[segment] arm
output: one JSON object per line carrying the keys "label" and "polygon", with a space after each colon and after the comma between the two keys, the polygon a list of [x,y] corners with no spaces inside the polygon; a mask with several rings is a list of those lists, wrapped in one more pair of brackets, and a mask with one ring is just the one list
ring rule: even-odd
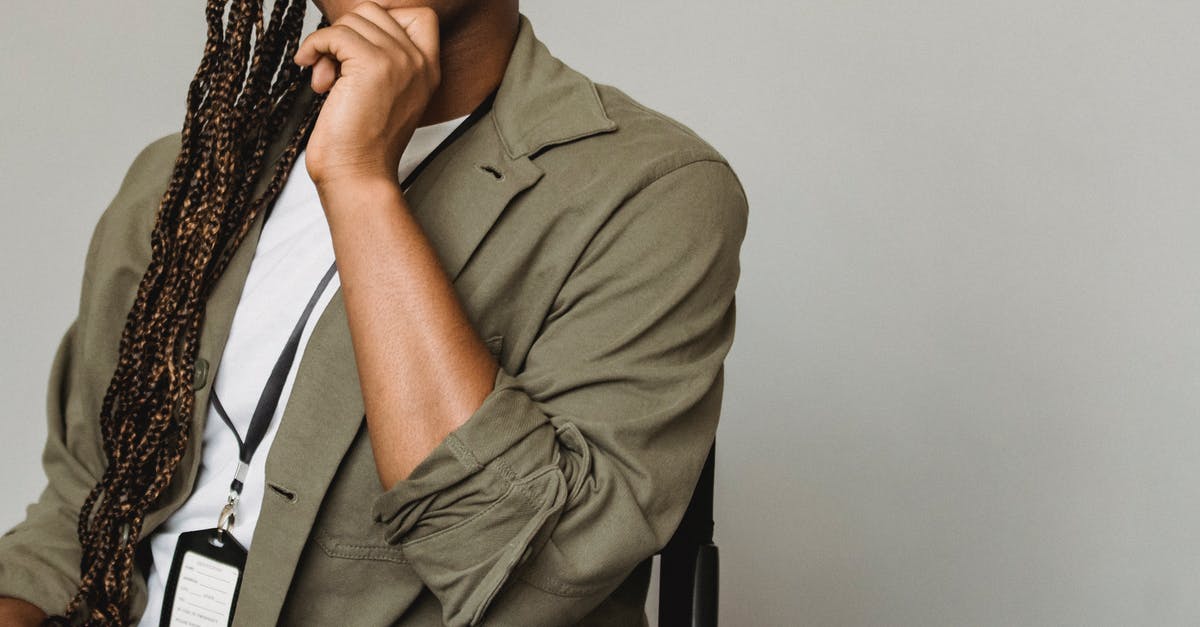
{"label": "arm", "polygon": [[102,470],[83,460],[94,458],[89,455],[78,455],[73,448],[83,444],[68,437],[68,413],[78,360],[82,358],[78,334],[82,326],[78,318],[63,335],[52,365],[48,398],[48,435],[41,459],[48,483],[37,501],[27,507],[25,519],[0,537],[0,595],[18,598],[39,607],[48,614],[61,613],[75,593],[79,582],[81,551],[77,533],[79,507]]}
{"label": "arm", "polygon": [[[715,433],[722,395],[723,363],[734,334],[734,292],[739,272],[738,253],[746,226],[747,202],[736,177],[725,163],[698,160],[660,176],[621,206],[594,237],[563,286],[520,372],[497,369],[493,388],[467,420],[441,441],[407,478],[396,482],[374,504],[375,519],[385,524],[387,542],[400,546],[412,567],[442,603],[448,625],[537,625],[573,623],[595,607],[642,561],[666,544],[682,516]],[[411,409],[394,420],[424,420],[424,411]]]}
{"label": "arm", "polygon": [[610,215],[583,251],[517,373],[496,366],[467,323],[449,283],[391,181],[399,158],[393,148],[405,145],[437,80],[435,16],[425,9],[384,9],[363,2],[332,26],[312,33],[300,46],[295,61],[312,65],[323,55],[337,57],[342,72],[333,85],[314,74],[314,90],[330,91],[308,142],[306,164],[325,207],[338,260],[375,459],[387,489],[372,505],[387,542],[400,546],[410,566],[441,603],[446,624],[534,625],[574,623],[599,603],[640,563],[666,543],[682,516],[714,436],[721,401],[724,358],[732,344],[739,249],[746,228],[747,200],[731,168],[716,158],[681,164],[648,183]]}
{"label": "arm", "polygon": [[[371,443],[382,484],[387,487],[404,478],[454,429],[466,421],[492,389],[498,365],[473,329],[419,224],[410,212],[399,185],[393,180],[385,180],[319,188],[332,236],[363,397]],[[393,375],[398,372],[407,373],[402,379]],[[420,421],[407,418],[419,414]]]}
{"label": "arm", "polygon": [[[300,45],[294,59],[303,65],[313,64],[313,89],[328,94],[306,146],[306,166],[321,198],[333,240],[376,464],[385,487],[404,477],[453,429],[465,421],[491,389],[498,365],[473,330],[429,242],[410,213],[397,178],[399,160],[440,81],[440,33],[435,12],[425,7],[388,9],[367,1],[344,13],[333,25],[310,34]],[[337,58],[340,70],[336,79],[321,62]],[[399,371],[411,374],[400,381],[390,374]],[[416,412],[424,417],[418,421],[404,419]]]}
{"label": "arm", "polygon": [[[122,233],[113,233],[112,219],[116,209],[127,210],[132,206],[151,208],[152,194],[162,194],[156,179],[164,164],[168,166],[178,147],[176,136],[167,136],[146,146],[129,167],[119,190],[93,230],[85,260],[77,315],[61,338],[51,366],[46,400],[47,437],[41,459],[47,483],[38,500],[27,507],[25,519],[0,536],[0,598],[0,618],[8,612],[26,613],[30,604],[47,614],[61,613],[78,588],[81,550],[77,535],[79,507],[102,473],[106,462],[100,442],[98,415],[92,415],[86,404],[84,390],[87,380],[103,386],[113,370],[103,362],[103,351],[88,352],[85,347],[97,345],[89,335],[101,317],[124,319],[111,313],[128,305],[110,276],[101,276],[100,260],[113,253],[111,246],[124,245]],[[111,338],[115,349],[120,329]]]}

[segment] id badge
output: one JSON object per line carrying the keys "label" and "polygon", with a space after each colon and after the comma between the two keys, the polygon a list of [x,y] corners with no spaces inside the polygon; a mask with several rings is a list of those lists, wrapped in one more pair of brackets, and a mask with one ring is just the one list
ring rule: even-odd
{"label": "id badge", "polygon": [[161,627],[230,627],[247,556],[245,548],[228,532],[220,534],[216,528],[183,533],[179,536],[165,588],[160,623]]}

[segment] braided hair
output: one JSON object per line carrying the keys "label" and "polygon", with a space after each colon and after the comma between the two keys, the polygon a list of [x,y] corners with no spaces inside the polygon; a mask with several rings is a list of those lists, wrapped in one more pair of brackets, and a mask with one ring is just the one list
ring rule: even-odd
{"label": "braided hair", "polygon": [[285,125],[300,89],[307,88],[312,68],[301,68],[290,60],[298,49],[307,0],[274,0],[268,27],[264,29],[264,0],[209,0],[207,7],[207,42],[196,74],[190,85],[180,151],[159,208],[151,237],[152,255],[121,333],[116,369],[105,394],[99,418],[107,467],[79,510],[78,535],[82,547],[80,585],[62,615],[49,618],[51,624],[75,620],[90,626],[126,625],[129,621],[130,585],[135,552],[145,515],[167,489],[186,450],[194,404],[192,376],[206,299],[260,211],[270,210],[310,133],[325,97],[317,95],[281,154],[264,194],[255,200],[248,196],[265,163],[269,145]]}

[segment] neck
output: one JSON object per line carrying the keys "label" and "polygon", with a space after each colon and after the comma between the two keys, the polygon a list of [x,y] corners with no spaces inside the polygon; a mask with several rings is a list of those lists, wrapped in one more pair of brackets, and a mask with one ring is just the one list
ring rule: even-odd
{"label": "neck", "polygon": [[429,101],[419,125],[426,126],[458,118],[470,114],[501,82],[517,35],[519,16],[516,0],[509,2],[494,2],[480,3],[480,9],[455,20],[443,23],[440,50],[441,82]]}

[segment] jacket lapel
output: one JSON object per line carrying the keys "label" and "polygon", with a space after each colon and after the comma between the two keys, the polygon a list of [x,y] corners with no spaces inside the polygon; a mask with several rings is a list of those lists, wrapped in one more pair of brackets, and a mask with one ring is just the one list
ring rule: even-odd
{"label": "jacket lapel", "polygon": [[[553,57],[536,37],[525,15],[520,16],[519,34],[491,111],[437,157],[405,193],[409,206],[436,251],[449,280],[454,281],[488,231],[513,198],[538,182],[544,172],[529,158],[542,148],[617,128],[605,114],[591,82]],[[360,428],[365,428],[363,401],[342,293],[339,287],[318,320],[302,354],[290,397],[266,461],[267,487],[257,523],[235,618],[238,625],[275,624],[325,493]],[[261,225],[260,218],[211,298],[202,348],[220,359],[215,347],[224,345]],[[196,401],[207,407],[206,393]],[[190,447],[187,455],[199,455]]]}

